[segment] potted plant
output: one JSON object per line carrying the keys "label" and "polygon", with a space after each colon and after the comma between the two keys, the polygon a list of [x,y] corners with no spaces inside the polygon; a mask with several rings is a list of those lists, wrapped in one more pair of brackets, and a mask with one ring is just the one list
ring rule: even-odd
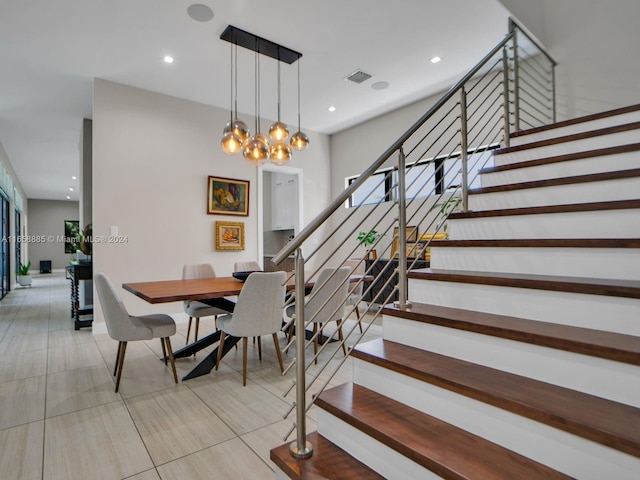
{"label": "potted plant", "polygon": [[31,286],[32,282],[32,278],[29,273],[31,264],[31,260],[25,265],[20,262],[19,267],[17,270],[18,280],[19,284],[24,287]]}
{"label": "potted plant", "polygon": [[358,233],[357,239],[362,247],[367,248],[366,259],[377,259],[377,254],[375,249],[368,248],[375,243],[382,235],[375,230],[368,231],[370,232],[362,231]]}

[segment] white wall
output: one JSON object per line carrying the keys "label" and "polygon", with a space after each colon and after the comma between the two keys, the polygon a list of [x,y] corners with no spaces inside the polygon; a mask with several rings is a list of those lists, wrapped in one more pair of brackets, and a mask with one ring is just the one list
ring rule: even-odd
{"label": "white wall", "polygon": [[[93,145],[93,217],[94,235],[110,235],[112,226],[117,226],[119,235],[127,237],[127,242],[120,244],[94,244],[94,272],[105,272],[116,286],[129,282],[175,279],[180,277],[183,263],[211,262],[219,275],[230,275],[235,261],[258,259],[258,244],[257,209],[261,207],[262,193],[257,191],[257,170],[247,164],[241,156],[227,156],[221,150],[219,144],[223,127],[228,120],[228,111],[103,80],[94,81]],[[290,166],[304,169],[304,222],[314,217],[329,200],[330,187],[329,166],[329,140],[327,136],[307,131],[312,145],[308,150],[295,153]],[[249,217],[206,215],[207,179],[208,175],[250,180]],[[241,221],[245,223],[245,250],[241,252],[214,251],[214,221]],[[132,314],[155,311],[182,312],[182,304],[152,306],[121,289],[121,297]],[[102,314],[97,305],[95,324],[103,322]],[[267,130],[269,122],[263,121],[263,131]],[[251,125],[253,119],[243,118]]]}
{"label": "white wall", "polygon": [[[29,236],[47,237],[47,241],[43,243],[30,243],[29,248],[29,259],[32,263],[31,271],[36,274],[39,270],[39,260],[52,260],[52,269],[62,270],[69,263],[71,255],[64,253],[64,244],[58,240],[65,235],[64,226],[64,220],[79,220],[79,203],[75,201],[41,200],[30,199],[28,203],[29,209]],[[81,228],[85,227],[81,223]]]}
{"label": "white wall", "polygon": [[529,29],[543,42],[557,62],[557,96],[559,120],[595,113],[640,102],[640,64],[637,60],[640,43],[637,24],[640,17],[640,3],[636,0],[613,0],[606,2],[591,2],[587,4],[582,0],[542,0],[536,3],[529,0],[499,0]]}

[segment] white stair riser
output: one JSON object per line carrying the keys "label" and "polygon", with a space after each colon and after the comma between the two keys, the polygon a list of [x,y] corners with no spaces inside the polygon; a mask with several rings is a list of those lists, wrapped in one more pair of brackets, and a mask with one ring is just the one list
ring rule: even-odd
{"label": "white stair riser", "polygon": [[501,216],[481,218],[457,219],[448,221],[448,232],[450,240],[479,239],[525,239],[546,238],[550,239],[565,238],[640,238],[640,209],[625,209],[623,210],[608,210],[526,215]]}
{"label": "white stair riser", "polygon": [[451,247],[432,247],[431,252],[430,268],[442,270],[455,270],[481,272],[512,273],[567,276],[589,278],[600,278],[632,280],[640,280],[640,249],[588,248],[564,248],[476,247],[455,248]]}
{"label": "white stair riser", "polygon": [[409,278],[409,299],[415,302],[516,317],[619,333],[640,336],[640,300],[627,298],[519,288],[437,281]]}
{"label": "white stair riser", "polygon": [[640,177],[629,178],[603,181],[533,188],[490,193],[469,194],[469,208],[474,211],[542,206],[625,200],[632,200],[637,198],[640,191]]}
{"label": "white stair riser", "polygon": [[618,171],[639,168],[640,151],[623,153],[554,163],[482,174],[481,179],[481,185],[485,187],[531,181],[542,180],[613,171]]}
{"label": "white stair riser", "polygon": [[584,479],[595,479],[610,478],[635,480],[640,467],[639,459],[580,437],[453,392],[377,366],[357,359],[354,363],[354,382],[379,393],[472,433],[573,477]]}
{"label": "white stair riser", "polygon": [[318,412],[318,432],[329,440],[378,473],[388,479],[393,480],[416,479],[437,480],[442,478],[394,450],[319,407]]}
{"label": "white stair riser", "polygon": [[640,386],[637,380],[640,376],[640,367],[604,359],[476,333],[388,316],[384,316],[383,338],[391,341],[523,376],[630,405],[640,407]]}
{"label": "white stair riser", "polygon": [[581,123],[530,134],[515,137],[511,138],[510,146],[515,146],[549,139],[564,136],[595,130],[615,126],[622,125],[635,122],[640,121],[640,110],[636,111]]}
{"label": "white stair riser", "polygon": [[579,152],[640,142],[640,129],[636,129],[608,135],[603,135],[582,139],[520,150],[514,152],[498,154],[494,154],[494,161],[496,166],[553,156],[569,154]]}

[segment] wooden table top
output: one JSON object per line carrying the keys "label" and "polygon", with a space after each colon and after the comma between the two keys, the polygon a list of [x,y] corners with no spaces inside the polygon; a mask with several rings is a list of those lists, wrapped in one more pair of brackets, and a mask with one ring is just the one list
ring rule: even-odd
{"label": "wooden table top", "polygon": [[[244,283],[232,277],[215,277],[217,278],[199,279],[158,281],[126,283],[121,286],[126,290],[151,304],[191,300],[199,300],[239,295]],[[287,290],[294,290],[296,281],[292,277],[287,284]],[[351,283],[356,282],[363,277],[358,275],[352,275],[350,281]],[[306,287],[312,287],[314,282],[312,280],[307,282]],[[365,281],[369,281],[373,278],[365,277]]]}

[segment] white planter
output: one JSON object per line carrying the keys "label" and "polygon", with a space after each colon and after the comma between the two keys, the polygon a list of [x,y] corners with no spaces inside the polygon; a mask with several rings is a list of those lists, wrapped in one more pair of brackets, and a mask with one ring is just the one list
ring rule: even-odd
{"label": "white planter", "polygon": [[29,275],[19,275],[18,278],[18,282],[21,286],[26,287],[30,287],[32,283],[32,277]]}

